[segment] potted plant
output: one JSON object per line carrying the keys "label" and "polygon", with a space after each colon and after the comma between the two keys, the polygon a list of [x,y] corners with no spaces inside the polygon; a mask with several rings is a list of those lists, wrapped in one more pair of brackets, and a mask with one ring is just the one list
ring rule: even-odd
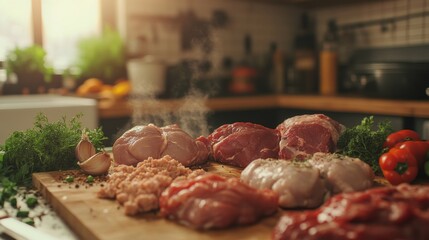
{"label": "potted plant", "polygon": [[5,64],[6,72],[8,79],[12,79],[16,78],[16,84],[18,88],[18,93],[28,94],[33,93],[44,93],[46,90],[46,83],[51,81],[53,73],[53,68],[47,65],[45,58],[46,54],[45,50],[42,47],[35,45],[27,47],[16,47],[7,53]]}
{"label": "potted plant", "polygon": [[82,81],[89,78],[97,78],[108,84],[113,84],[119,79],[126,77],[126,54],[125,45],[121,37],[117,31],[106,28],[101,36],[93,36],[83,39],[78,42],[78,56],[76,66],[79,72],[78,76]]}

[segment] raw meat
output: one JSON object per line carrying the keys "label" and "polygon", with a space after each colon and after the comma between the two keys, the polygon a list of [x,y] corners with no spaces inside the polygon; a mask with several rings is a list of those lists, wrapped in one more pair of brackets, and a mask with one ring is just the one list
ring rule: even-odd
{"label": "raw meat", "polygon": [[298,207],[311,208],[317,207],[321,205],[329,194],[325,181],[320,175],[319,170],[311,165],[307,162],[295,162],[282,160],[268,159],[257,159],[250,163],[241,173],[241,180],[253,187],[260,189],[271,189],[280,194],[279,205],[284,208],[294,208]]}
{"label": "raw meat", "polygon": [[253,187],[260,189],[271,189],[280,195],[279,205],[284,208],[293,208],[297,207],[306,208],[312,208],[320,206],[324,201],[329,196],[343,192],[350,192],[364,190],[373,186],[375,176],[370,166],[359,159],[336,154],[326,153],[315,153],[310,160],[302,161],[278,160],[274,159],[257,159],[250,163],[241,173],[241,180]]}
{"label": "raw meat", "polygon": [[147,160],[138,163],[136,167],[125,165],[115,166],[105,186],[101,188],[98,193],[98,197],[116,199],[120,204],[124,206],[125,213],[128,215],[134,215],[138,213],[154,210],[159,208],[159,197],[164,189],[165,189],[177,178],[189,177],[191,178],[206,173],[200,170],[193,171],[167,155],[159,159],[148,158]]}
{"label": "raw meat", "polygon": [[359,159],[337,154],[325,153],[316,153],[309,159],[309,163],[319,169],[322,177],[326,179],[329,187],[332,193],[335,194],[342,192],[350,192],[364,190],[373,186],[375,175],[373,171],[369,165]]}
{"label": "raw meat", "polygon": [[383,187],[370,189],[362,192],[346,193],[340,194],[333,197],[317,210],[301,212],[290,212],[283,215],[277,223],[272,235],[272,240],[299,240],[323,240],[327,239],[346,240],[358,240],[362,239],[369,240],[389,239],[390,240],[420,240],[429,239],[429,190],[429,186],[403,184],[395,187]]}
{"label": "raw meat", "polygon": [[213,174],[207,174],[191,180],[176,181],[169,186],[162,194],[160,200],[161,215],[170,219],[175,220],[182,224],[195,229],[217,229],[226,228],[235,225],[245,225],[253,223],[261,218],[275,213],[278,208],[278,195],[274,192],[270,190],[257,190],[243,183],[237,178],[226,178]]}
{"label": "raw meat", "polygon": [[225,164],[241,167],[245,167],[252,161],[259,158],[278,158],[279,144],[280,137],[277,131],[257,124],[241,122],[235,122],[237,123],[223,125],[216,129],[207,137],[206,141],[212,157],[215,160]]}
{"label": "raw meat", "polygon": [[114,160],[116,164],[134,165],[150,157],[154,158],[158,158],[169,155],[184,165],[189,166],[200,164],[208,160],[208,150],[206,146],[203,142],[194,139],[176,125],[170,125],[160,128],[152,124],[142,126],[135,126],[126,132],[116,140],[113,146],[113,150]]}
{"label": "raw meat", "polygon": [[322,114],[313,114],[311,115],[301,115],[289,118],[277,126],[281,136],[280,145],[279,157],[283,159],[293,159],[302,160],[317,152],[334,152],[336,149],[336,145],[340,135],[344,131],[345,127],[327,116]]}

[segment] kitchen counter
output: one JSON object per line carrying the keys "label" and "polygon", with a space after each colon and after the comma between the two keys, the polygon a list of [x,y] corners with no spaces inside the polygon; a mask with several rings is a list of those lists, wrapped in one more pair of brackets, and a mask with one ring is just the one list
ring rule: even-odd
{"label": "kitchen counter", "polygon": [[[254,96],[224,97],[207,99],[205,104],[210,109],[214,111],[220,111],[276,108],[291,109],[303,109],[308,110],[341,112],[386,115],[405,117],[429,118],[429,102],[424,100],[399,100],[367,98],[347,96],[331,96],[309,95],[258,95]],[[126,100],[103,99],[99,100],[98,109],[99,118],[103,119],[132,116],[133,107],[131,102]],[[165,109],[173,111],[183,104],[184,99],[159,99],[156,106],[152,109],[156,112],[160,105]],[[148,111],[151,107],[151,102],[143,103],[138,105]]]}

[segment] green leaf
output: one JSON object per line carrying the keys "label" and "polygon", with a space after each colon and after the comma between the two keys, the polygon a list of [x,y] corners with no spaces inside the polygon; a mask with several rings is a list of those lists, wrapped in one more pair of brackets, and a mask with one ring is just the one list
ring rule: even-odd
{"label": "green leaf", "polygon": [[384,152],[383,144],[386,138],[393,130],[391,123],[387,121],[381,122],[376,126],[372,116],[363,118],[360,124],[345,130],[340,137],[337,143],[338,152],[351,157],[356,157],[369,164],[377,175],[382,174],[378,163],[378,159]]}
{"label": "green leaf", "polygon": [[[17,183],[26,185],[31,183],[32,173],[39,172],[74,169],[78,168],[75,155],[75,147],[80,140],[83,129],[79,120],[82,115],[78,115],[67,122],[66,117],[56,122],[49,122],[46,115],[38,114],[35,118],[34,127],[23,131],[17,131],[13,133],[7,138],[3,147],[4,151],[3,160],[0,165],[0,173],[4,176]],[[89,131],[89,137],[92,143],[96,143],[98,149],[104,148],[103,142],[106,138],[100,128]]]}

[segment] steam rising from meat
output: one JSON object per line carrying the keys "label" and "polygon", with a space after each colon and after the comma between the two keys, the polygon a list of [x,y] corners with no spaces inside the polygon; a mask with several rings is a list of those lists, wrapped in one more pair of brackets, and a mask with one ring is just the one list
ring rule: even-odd
{"label": "steam rising from meat", "polygon": [[[178,124],[182,129],[193,137],[197,137],[201,135],[209,135],[209,127],[207,121],[207,116],[210,111],[205,105],[207,97],[205,96],[195,94],[186,96],[183,100],[183,104],[179,106],[177,110],[171,109],[165,106],[165,104],[155,98],[151,98],[138,100],[132,100],[133,109],[132,122],[131,121],[132,126],[141,125],[145,125],[152,123],[158,126],[164,126],[174,124]],[[128,125],[126,131],[131,127]]]}
{"label": "steam rising from meat", "polygon": [[[192,25],[189,27],[196,28],[193,32],[199,33],[199,36],[188,36],[191,45],[186,56],[191,56],[191,59],[197,59],[197,61],[190,60],[190,74],[188,79],[181,79],[189,83],[189,90],[187,94],[183,99],[183,104],[174,108],[165,107],[165,104],[160,101],[154,96],[148,96],[133,98],[131,102],[133,109],[132,121],[117,134],[118,137],[126,131],[136,125],[146,125],[150,123],[160,127],[173,124],[177,124],[183,130],[195,138],[202,135],[206,137],[209,133],[209,128],[207,120],[210,111],[205,105],[207,98],[220,90],[220,84],[216,78],[207,78],[208,72],[211,71],[218,73],[220,71],[219,66],[223,55],[223,48],[221,42],[216,35],[216,31],[213,31],[213,25],[208,22],[204,22],[203,26],[207,31],[201,31],[198,26]],[[184,17],[193,17],[194,20],[203,21],[196,17],[195,13],[191,12]],[[204,85],[204,91],[199,90],[197,85]],[[210,48],[207,48],[205,43],[209,43]]]}

